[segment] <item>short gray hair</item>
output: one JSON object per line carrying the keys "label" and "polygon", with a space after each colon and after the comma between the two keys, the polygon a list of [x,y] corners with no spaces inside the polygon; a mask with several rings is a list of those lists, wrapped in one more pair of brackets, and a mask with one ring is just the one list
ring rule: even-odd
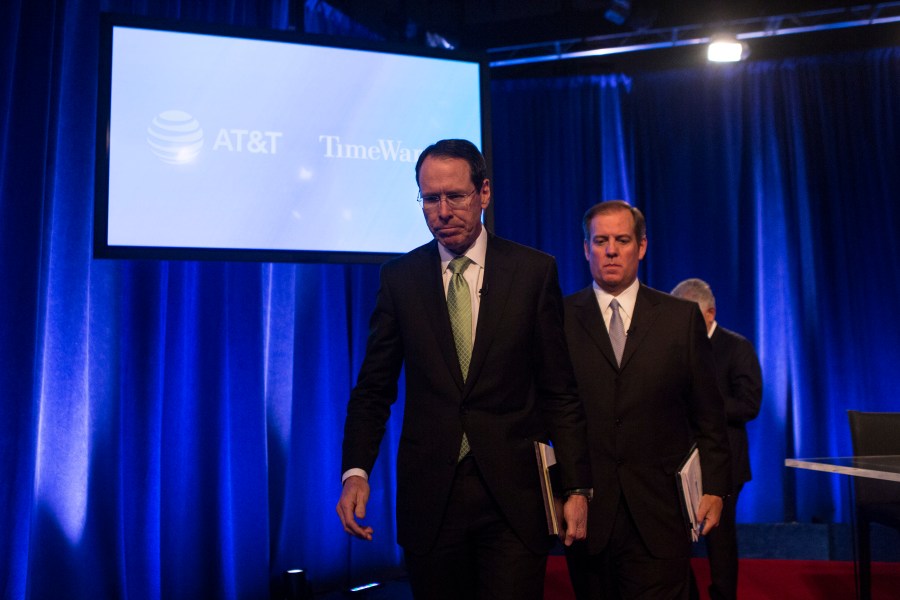
{"label": "short gray hair", "polygon": [[703,280],[696,278],[690,278],[681,282],[672,290],[671,294],[677,297],[693,301],[698,303],[703,311],[711,308],[715,309],[715,298],[709,285]]}

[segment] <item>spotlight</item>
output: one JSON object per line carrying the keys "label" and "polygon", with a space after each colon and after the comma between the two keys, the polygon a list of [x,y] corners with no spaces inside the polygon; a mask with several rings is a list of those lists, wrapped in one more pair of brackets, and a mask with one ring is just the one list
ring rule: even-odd
{"label": "spotlight", "polygon": [[285,593],[285,600],[311,600],[314,598],[311,586],[303,569],[292,569],[284,572],[283,576]]}
{"label": "spotlight", "polygon": [[740,42],[733,37],[723,36],[717,36],[712,38],[708,47],[707,57],[710,62],[737,62],[743,59],[746,55],[746,47]]}

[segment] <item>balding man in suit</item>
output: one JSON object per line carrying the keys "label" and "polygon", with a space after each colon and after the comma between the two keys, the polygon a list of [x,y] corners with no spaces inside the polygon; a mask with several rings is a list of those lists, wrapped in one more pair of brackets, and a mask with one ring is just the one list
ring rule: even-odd
{"label": "balding man in suit", "polygon": [[[679,283],[671,292],[674,296],[698,303],[714,353],[718,386],[724,397],[727,429],[732,459],[732,492],[725,500],[719,526],[705,538],[712,582],[708,589],[711,600],[733,600],[737,597],[738,577],[738,547],[736,527],[736,508],[739,494],[744,484],[751,480],[751,472],[746,423],[758,417],[762,399],[762,375],[759,361],[752,344],[744,337],[719,325],[716,320],[716,301],[710,286],[702,279],[690,278]],[[692,598],[699,597],[695,581],[692,585]]]}

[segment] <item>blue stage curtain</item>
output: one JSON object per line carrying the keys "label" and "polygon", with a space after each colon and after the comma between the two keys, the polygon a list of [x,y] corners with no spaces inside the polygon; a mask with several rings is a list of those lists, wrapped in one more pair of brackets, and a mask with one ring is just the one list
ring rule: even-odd
{"label": "blue stage curtain", "polygon": [[[285,568],[303,567],[320,589],[354,583],[402,562],[394,540],[394,450],[387,451],[372,475],[373,496],[367,521],[377,530],[374,543],[352,542],[341,528],[334,509],[340,490],[340,451],[345,404],[363,353],[377,282],[377,265],[279,265],[240,263],[92,260],[91,249],[99,13],[110,11],[192,21],[286,29],[289,2],[128,2],[9,0],[0,7],[0,133],[0,315],[0,529],[0,598],[258,598],[280,594],[277,584]],[[324,3],[309,2],[306,15],[312,29],[350,27]],[[400,405],[388,429],[386,444],[395,447]]]}
{"label": "blue stage curtain", "polygon": [[[285,30],[290,2],[7,0],[0,4],[0,280],[0,598],[265,598],[286,568],[305,567],[319,588],[356,583],[402,564],[394,539],[394,457],[403,403],[397,404],[375,472],[367,520],[377,531],[371,544],[348,540],[333,511],[339,493],[340,447],[346,400],[361,360],[377,281],[377,266],[307,265],[92,260],[91,253],[98,16],[105,11]],[[497,232],[558,255],[566,293],[587,283],[579,221],[584,208],[601,198],[624,197],[647,211],[651,243],[643,280],[664,290],[686,275],[705,277],[717,289],[722,323],[748,335],[760,350],[767,382],[763,415],[749,427],[757,475],[741,500],[747,521],[841,518],[838,484],[821,494],[822,480],[785,476],[783,456],[850,453],[844,409],[896,410],[891,375],[900,351],[897,241],[898,55],[895,49],[864,54],[667,73],[534,82],[495,82],[493,133]],[[310,31],[367,35],[326,3],[309,0],[304,19]]]}
{"label": "blue stage curtain", "polygon": [[591,279],[583,253],[581,218],[588,207],[602,199],[618,198],[632,201],[633,176],[630,138],[622,112],[632,80],[621,75],[566,78],[495,80],[492,84],[493,195],[495,229],[499,235],[542,249],[557,257],[561,285],[566,293],[580,289]]}
{"label": "blue stage curtain", "polygon": [[754,479],[742,495],[740,510],[743,521],[774,521],[782,514],[789,520],[830,522],[847,518],[847,485],[842,478],[784,470],[784,457],[851,455],[846,409],[897,411],[893,370],[900,357],[900,284],[896,275],[900,262],[898,192],[900,188],[900,48],[854,53],[636,75],[633,95],[638,203],[647,210],[649,234],[648,280],[666,290],[683,278],[696,275],[709,281],[717,295],[719,321],[753,339],[760,355],[765,381],[761,416],[748,426]]}
{"label": "blue stage curtain", "polygon": [[580,216],[584,208],[601,199],[624,198],[641,208],[647,216],[649,248],[639,275],[646,284],[667,291],[685,277],[701,277],[713,285],[721,324],[745,334],[756,346],[763,365],[765,395],[760,417],[748,426],[755,480],[742,493],[738,519],[751,522],[791,520],[826,522],[847,520],[846,481],[813,473],[798,473],[783,466],[784,458],[851,454],[846,409],[897,411],[892,372],[900,354],[900,317],[893,309],[900,301],[900,284],[894,274],[900,261],[898,207],[900,139],[900,48],[853,54],[642,73],[623,79],[597,116],[598,79],[496,81],[493,88],[497,231],[558,256],[563,289],[568,293],[590,282],[581,248]]}

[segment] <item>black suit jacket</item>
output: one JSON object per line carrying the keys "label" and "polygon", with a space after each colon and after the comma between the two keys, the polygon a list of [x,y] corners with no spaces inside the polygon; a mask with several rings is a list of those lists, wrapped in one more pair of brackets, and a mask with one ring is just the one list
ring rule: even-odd
{"label": "black suit jacket", "polygon": [[704,493],[724,495],[731,491],[729,455],[722,398],[716,385],[711,348],[698,305],[640,285],[620,369],[617,365],[593,287],[587,287],[565,299],[565,326],[570,352],[587,418],[595,497],[590,506],[588,525],[588,552],[601,552],[609,539],[618,500],[623,496],[644,542],[653,555],[662,558],[686,557],[691,549],[676,487],[675,474],[695,438],[700,450]]}
{"label": "black suit jacket", "polygon": [[343,447],[343,470],[357,466],[371,472],[396,391],[401,366],[405,366],[406,397],[404,418],[397,459],[397,541],[411,552],[422,553],[433,547],[453,479],[463,431],[467,434],[474,457],[490,491],[517,535],[536,552],[547,552],[553,540],[547,532],[533,441],[550,439],[555,443],[564,488],[590,487],[584,415],[577,394],[562,327],[562,300],[554,258],[545,254],[489,234],[477,328],[468,377],[464,384],[455,349],[443,286],[437,245],[434,241],[383,265],[375,309],[371,318],[366,354],[348,404]]}
{"label": "black suit jacket", "polygon": [[736,494],[751,478],[751,473],[746,426],[747,422],[756,418],[760,411],[762,396],[762,377],[760,364],[752,344],[744,337],[717,324],[716,328],[710,339],[713,348],[719,388],[724,397],[725,407],[733,469],[732,478]]}

